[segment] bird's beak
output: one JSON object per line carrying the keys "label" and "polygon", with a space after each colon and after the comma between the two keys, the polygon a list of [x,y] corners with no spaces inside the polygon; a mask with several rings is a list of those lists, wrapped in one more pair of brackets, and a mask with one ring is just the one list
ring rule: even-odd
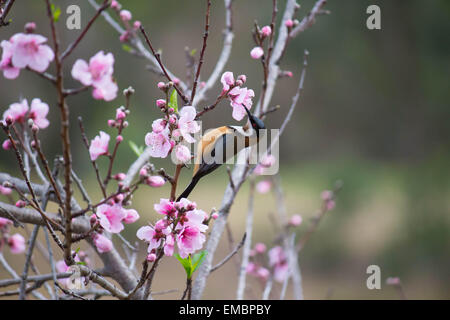
{"label": "bird's beak", "polygon": [[250,120],[252,121],[253,119],[253,115],[252,114],[246,106],[244,106],[245,109],[247,113]]}

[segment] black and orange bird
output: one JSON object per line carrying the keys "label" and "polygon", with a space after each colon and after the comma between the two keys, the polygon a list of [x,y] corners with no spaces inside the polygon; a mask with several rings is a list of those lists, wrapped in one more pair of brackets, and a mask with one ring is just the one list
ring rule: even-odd
{"label": "black and orange bird", "polygon": [[183,198],[187,198],[201,178],[209,174],[225,163],[243,149],[258,143],[261,136],[265,131],[265,126],[263,121],[255,116],[244,106],[249,118],[250,126],[247,124],[244,126],[222,126],[208,131],[202,138],[198,145],[194,170],[192,179],[190,183],[177,199],[177,201]]}

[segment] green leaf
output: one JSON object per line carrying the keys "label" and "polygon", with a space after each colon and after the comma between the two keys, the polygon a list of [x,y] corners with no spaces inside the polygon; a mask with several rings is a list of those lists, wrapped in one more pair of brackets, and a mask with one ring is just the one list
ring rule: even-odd
{"label": "green leaf", "polygon": [[51,4],[51,8],[53,19],[56,22],[58,22],[61,14],[61,8],[56,6],[53,4]]}
{"label": "green leaf", "polygon": [[80,261],[76,263],[78,264],[76,265],[82,265],[86,266],[86,263],[82,261]]}
{"label": "green leaf", "polygon": [[76,254],[78,254],[78,253],[81,249],[79,246],[75,251]]}
{"label": "green leaf", "polygon": [[192,49],[190,53],[190,54],[192,57],[195,56],[195,55],[197,51],[197,49]]}
{"label": "green leaf", "polygon": [[194,273],[203,262],[205,259],[208,253],[206,250],[204,250],[200,252],[195,254],[192,259],[192,273]]}
{"label": "green leaf", "polygon": [[188,278],[191,278],[192,274],[192,268],[190,255],[186,258],[183,259],[178,253],[173,254],[176,258],[181,264],[185,270],[186,274]]}
{"label": "green leaf", "polygon": [[130,148],[131,148],[135,154],[139,157],[144,151],[145,150],[143,146],[137,146],[133,141],[129,141]]}
{"label": "green leaf", "polygon": [[122,49],[126,52],[130,53],[132,50],[132,49],[129,45],[123,44],[122,47]]}
{"label": "green leaf", "polygon": [[178,107],[177,94],[176,90],[173,90],[171,94],[169,104],[168,104],[170,108],[172,108],[176,111],[174,112],[178,112]]}

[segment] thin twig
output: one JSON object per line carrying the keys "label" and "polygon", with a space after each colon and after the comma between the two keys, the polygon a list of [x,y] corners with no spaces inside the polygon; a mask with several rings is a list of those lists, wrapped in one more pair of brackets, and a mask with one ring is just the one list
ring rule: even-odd
{"label": "thin twig", "polygon": [[244,244],[246,239],[246,233],[244,233],[244,235],[242,239],[239,244],[235,247],[233,251],[228,254],[224,259],[215,266],[211,268],[210,273],[211,273],[218,269],[231,259],[235,254],[237,254],[240,249]]}

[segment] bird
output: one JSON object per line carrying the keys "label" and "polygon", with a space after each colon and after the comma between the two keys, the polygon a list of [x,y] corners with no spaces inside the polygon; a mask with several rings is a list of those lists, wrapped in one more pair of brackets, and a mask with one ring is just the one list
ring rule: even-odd
{"label": "bird", "polygon": [[[175,201],[179,201],[183,198],[187,198],[199,181],[200,179],[214,171],[234,156],[243,149],[258,143],[266,128],[264,122],[253,114],[244,106],[248,116],[251,127],[247,124],[244,126],[222,126],[208,131],[202,138],[198,145],[196,159],[191,182]],[[220,159],[222,161],[216,161]]]}

